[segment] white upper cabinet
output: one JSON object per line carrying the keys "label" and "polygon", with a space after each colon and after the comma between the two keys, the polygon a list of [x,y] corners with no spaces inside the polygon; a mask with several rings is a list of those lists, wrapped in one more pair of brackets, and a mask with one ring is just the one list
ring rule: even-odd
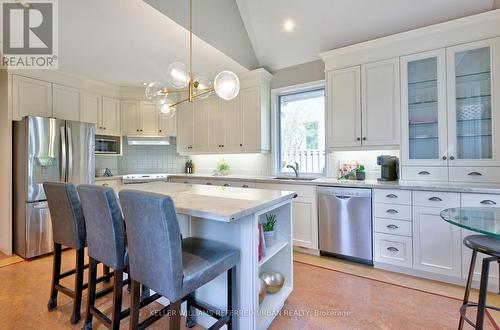
{"label": "white upper cabinet", "polygon": [[81,121],[90,123],[94,123],[97,127],[100,122],[101,115],[102,109],[102,96],[94,94],[88,94],[86,93],[82,95],[82,104],[81,108],[82,110],[81,117]]}
{"label": "white upper cabinet", "polygon": [[102,97],[102,113],[100,129],[102,134],[111,135],[121,135],[120,124],[120,107],[119,100],[115,98],[107,97]]}
{"label": "white upper cabinet", "polygon": [[164,113],[158,113],[159,129],[159,135],[164,136],[176,136],[177,134],[176,119],[176,113],[162,114]]}
{"label": "white upper cabinet", "polygon": [[[401,130],[402,136],[401,149],[402,165],[443,166],[447,165],[447,122],[446,99],[446,76],[445,51],[443,49],[407,56],[401,58]],[[436,178],[443,180],[444,178]]]}
{"label": "white upper cabinet", "polygon": [[159,135],[159,123],[158,119],[159,119],[158,115],[159,111],[157,106],[153,102],[140,101],[140,117],[141,133],[147,135]]}
{"label": "white upper cabinet", "polygon": [[178,152],[185,154],[236,153],[257,153],[270,151],[270,91],[269,82],[272,76],[266,70],[261,69],[247,72],[240,78],[241,90],[236,98],[229,101],[223,100],[214,95],[204,99],[196,99],[188,111],[182,104],[177,111],[177,136]]}
{"label": "white upper cabinet", "polygon": [[399,58],[393,59],[327,72],[327,144],[329,148],[337,148],[375,146],[395,146],[400,144],[400,107]]}
{"label": "white upper cabinet", "polygon": [[82,93],[77,89],[59,85],[53,84],[52,90],[53,94],[52,100],[53,104],[53,116],[57,118],[68,120],[77,121],[81,121],[81,114],[82,99],[81,101]]}
{"label": "white upper cabinet", "polygon": [[223,114],[224,120],[224,130],[225,134],[224,143],[224,148],[227,150],[239,150],[242,146],[242,132],[241,127],[242,127],[240,107],[239,106],[239,97],[229,101],[220,99],[220,107]]}
{"label": "white upper cabinet", "polygon": [[176,114],[177,118],[177,153],[190,153],[193,148],[194,126],[194,107],[193,103],[186,102],[180,105],[177,108]]}
{"label": "white upper cabinet", "polygon": [[140,132],[139,105],[139,101],[130,101],[121,101],[120,105],[121,117],[121,124],[122,134],[126,135],[129,134],[139,134]]}
{"label": "white upper cabinet", "polygon": [[500,85],[497,80],[500,79],[500,38],[496,38],[447,48],[448,116],[448,136],[449,166],[500,166],[500,145],[496,130],[500,125]]}
{"label": "white upper cabinet", "polygon": [[361,146],[361,109],[360,86],[360,66],[333,71],[327,73],[327,111],[326,115],[327,125],[327,144],[329,148],[342,147],[356,147]]}
{"label": "white upper cabinet", "polygon": [[16,75],[13,75],[12,80],[12,91],[13,120],[21,120],[22,117],[30,115],[35,116],[43,116],[48,117],[52,116],[52,84],[48,82]]}
{"label": "white upper cabinet", "polygon": [[217,103],[223,101],[216,96],[214,96],[214,101],[209,103],[208,114],[209,148],[215,151],[223,150],[225,141],[225,124],[224,109],[222,105]]}
{"label": "white upper cabinet", "polygon": [[361,66],[361,76],[362,130],[362,146],[400,145],[400,95],[399,58],[394,58],[389,60],[372,63]]}

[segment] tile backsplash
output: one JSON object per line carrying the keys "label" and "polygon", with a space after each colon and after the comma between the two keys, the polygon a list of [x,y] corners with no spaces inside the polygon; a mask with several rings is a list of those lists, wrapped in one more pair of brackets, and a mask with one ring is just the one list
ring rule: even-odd
{"label": "tile backsplash", "polygon": [[113,174],[126,174],[159,173],[183,173],[184,167],[187,158],[176,153],[176,138],[170,137],[170,145],[166,146],[146,146],[128,145],[124,140],[123,147],[123,156],[96,156],[96,174],[102,168],[110,168]]}

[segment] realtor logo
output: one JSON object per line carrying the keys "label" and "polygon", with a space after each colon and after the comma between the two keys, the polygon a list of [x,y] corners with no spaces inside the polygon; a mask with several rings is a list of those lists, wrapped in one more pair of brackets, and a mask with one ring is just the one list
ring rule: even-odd
{"label": "realtor logo", "polygon": [[2,60],[0,67],[11,69],[57,69],[58,62],[57,51],[57,0],[38,0],[28,1],[0,0],[0,17],[2,18],[1,31]]}

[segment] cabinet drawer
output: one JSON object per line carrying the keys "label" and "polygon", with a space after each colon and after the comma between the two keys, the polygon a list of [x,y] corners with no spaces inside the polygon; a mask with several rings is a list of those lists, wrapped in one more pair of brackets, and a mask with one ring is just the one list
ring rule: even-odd
{"label": "cabinet drawer", "polygon": [[492,194],[481,194],[465,193],[461,193],[461,207],[500,207],[500,195]]}
{"label": "cabinet drawer", "polygon": [[408,221],[404,221],[392,219],[374,218],[374,224],[375,232],[380,233],[392,234],[397,235],[407,236],[411,237],[412,233],[412,223]]}
{"label": "cabinet drawer", "polygon": [[448,167],[412,167],[408,166],[402,168],[402,179],[412,181],[448,181]]}
{"label": "cabinet drawer", "polygon": [[379,203],[375,203],[375,216],[379,218],[394,219],[398,219],[402,220],[411,221],[411,206],[407,205],[387,204]]}
{"label": "cabinet drawer", "polygon": [[458,193],[434,192],[432,191],[413,191],[413,206],[421,206],[443,208],[460,207],[460,194]]}
{"label": "cabinet drawer", "polygon": [[412,238],[408,237],[393,235],[379,233],[375,233],[374,238],[375,242],[374,243],[374,260],[377,262],[381,262],[406,267],[412,267]]}
{"label": "cabinet drawer", "polygon": [[449,175],[450,181],[460,182],[481,183],[500,183],[500,167],[449,167]]}
{"label": "cabinet drawer", "polygon": [[374,201],[377,203],[400,204],[405,205],[411,205],[411,190],[401,190],[379,189],[374,189]]}

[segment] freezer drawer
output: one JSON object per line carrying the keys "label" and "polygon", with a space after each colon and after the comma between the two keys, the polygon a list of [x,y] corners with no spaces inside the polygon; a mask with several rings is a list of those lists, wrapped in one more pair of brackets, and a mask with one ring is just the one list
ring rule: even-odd
{"label": "freezer drawer", "polygon": [[25,258],[30,258],[49,253],[53,251],[52,227],[49,210],[47,202],[28,203],[26,205],[26,226],[25,231],[17,232],[15,238],[15,239],[20,240],[15,244],[16,248],[15,252]]}

